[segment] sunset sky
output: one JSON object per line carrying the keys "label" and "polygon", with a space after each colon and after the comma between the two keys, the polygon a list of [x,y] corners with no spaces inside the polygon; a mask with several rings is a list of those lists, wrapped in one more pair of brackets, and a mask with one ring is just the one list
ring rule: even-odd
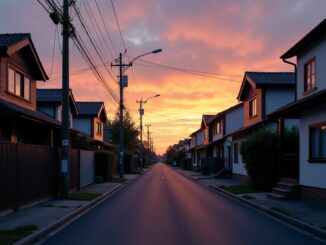
{"label": "sunset sky", "polygon": [[[127,62],[139,55],[159,48],[164,49],[162,53],[147,55],[143,59],[160,65],[136,61],[132,69],[125,71],[129,78],[129,87],[125,89],[126,103],[134,121],[139,125],[139,117],[137,100],[160,93],[161,97],[150,100],[145,106],[144,124],[151,124],[156,151],[163,154],[167,147],[185,138],[199,127],[202,114],[214,114],[237,103],[236,97],[245,71],[292,71],[292,67],[282,62],[279,57],[299,39],[325,18],[326,0],[320,0],[135,0],[113,0],[122,35],[127,51],[123,61]],[[39,83],[39,88],[60,88],[61,60],[60,46],[57,33],[61,33],[61,26],[56,27],[50,19],[45,9],[35,0],[0,0],[0,33],[30,33],[50,80],[45,83]],[[111,68],[110,63],[125,49],[118,27],[110,0],[76,0],[76,6],[88,27],[104,58],[112,78],[103,66],[98,67],[113,90],[118,96],[117,69]],[[117,108],[117,104],[96,79],[90,70],[82,70],[88,67],[71,41],[71,87],[77,101],[105,101],[108,117],[112,118]],[[75,11],[71,9],[72,21],[97,65],[102,63],[82,28]]]}

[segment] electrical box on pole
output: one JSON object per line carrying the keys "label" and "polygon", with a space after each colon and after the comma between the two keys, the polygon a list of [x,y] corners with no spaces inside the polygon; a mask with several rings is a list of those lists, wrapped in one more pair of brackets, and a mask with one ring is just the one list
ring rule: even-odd
{"label": "electrical box on pole", "polygon": [[144,109],[139,109],[140,115],[144,115]]}
{"label": "electrical box on pole", "polygon": [[122,82],[122,87],[125,87],[123,88],[128,87],[128,76],[127,75],[123,75],[121,80]]}

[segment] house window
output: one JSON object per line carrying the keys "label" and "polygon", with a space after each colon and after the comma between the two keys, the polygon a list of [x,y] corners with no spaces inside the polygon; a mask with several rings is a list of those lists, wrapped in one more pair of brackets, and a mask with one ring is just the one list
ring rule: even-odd
{"label": "house window", "polygon": [[234,163],[238,163],[239,161],[239,143],[234,143],[233,146],[233,161]]}
{"label": "house window", "polygon": [[316,61],[314,57],[313,59],[308,62],[304,65],[304,90],[305,92],[308,91],[315,89],[316,85]]}
{"label": "house window", "polygon": [[218,121],[216,124],[216,134],[221,134],[221,121]]}
{"label": "house window", "polygon": [[258,99],[254,98],[250,100],[249,103],[249,117],[253,117],[257,115],[257,100]]}
{"label": "house window", "polygon": [[10,67],[8,67],[8,83],[7,91],[18,96],[23,98],[27,100],[30,100],[30,79],[25,76],[22,74],[16,71]]}
{"label": "house window", "polygon": [[96,134],[98,135],[102,135],[102,124],[98,122],[96,124]]}
{"label": "house window", "polygon": [[322,160],[326,161],[326,123],[322,125],[314,126],[310,127],[310,159],[313,160]]}

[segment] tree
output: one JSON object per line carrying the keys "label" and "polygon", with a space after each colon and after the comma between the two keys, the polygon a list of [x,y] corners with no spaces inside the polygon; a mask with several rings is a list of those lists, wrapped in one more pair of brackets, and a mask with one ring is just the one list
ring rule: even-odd
{"label": "tree", "polygon": [[166,158],[166,162],[171,165],[172,165],[174,160],[175,160],[176,154],[175,149],[174,151],[173,146],[169,146],[167,149],[165,154]]}
{"label": "tree", "polygon": [[[139,132],[128,111],[127,110],[124,114],[123,120],[124,136],[124,146],[125,152],[132,153],[133,155],[135,147],[137,138],[139,134]],[[116,145],[119,145],[120,139],[119,122],[120,124],[119,115],[120,115],[119,110],[116,113],[114,118],[111,124],[110,132],[112,137],[112,143]]]}

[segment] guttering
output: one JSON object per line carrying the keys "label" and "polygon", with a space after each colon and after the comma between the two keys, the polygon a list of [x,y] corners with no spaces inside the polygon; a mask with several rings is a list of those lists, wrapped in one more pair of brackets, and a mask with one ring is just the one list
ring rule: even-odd
{"label": "guttering", "polygon": [[295,79],[295,89],[294,93],[295,91],[294,97],[295,95],[294,101],[297,101],[297,65],[294,63],[289,61],[284,58],[282,58],[282,60],[283,62],[291,65],[294,66],[295,70],[294,68],[295,72],[294,70],[295,74],[293,75],[295,76],[294,81]]}

